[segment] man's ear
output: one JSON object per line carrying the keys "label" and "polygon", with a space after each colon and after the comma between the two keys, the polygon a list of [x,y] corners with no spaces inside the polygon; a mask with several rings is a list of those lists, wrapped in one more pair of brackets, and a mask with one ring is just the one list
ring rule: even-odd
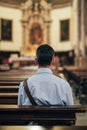
{"label": "man's ear", "polygon": [[55,63],[54,57],[53,56],[51,64],[54,65]]}
{"label": "man's ear", "polygon": [[35,60],[35,65],[38,65],[38,61],[36,57]]}

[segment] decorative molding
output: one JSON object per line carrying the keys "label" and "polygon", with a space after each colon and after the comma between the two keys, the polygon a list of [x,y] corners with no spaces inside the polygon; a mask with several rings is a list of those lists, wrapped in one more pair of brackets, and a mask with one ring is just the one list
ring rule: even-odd
{"label": "decorative molding", "polygon": [[0,6],[6,7],[19,9],[20,7],[20,5],[18,5],[7,3],[0,2]]}
{"label": "decorative molding", "polygon": [[61,4],[57,5],[59,4],[52,5],[52,9],[57,9],[66,7],[71,6],[72,6],[72,3],[65,3],[67,4],[63,4],[59,5]]}

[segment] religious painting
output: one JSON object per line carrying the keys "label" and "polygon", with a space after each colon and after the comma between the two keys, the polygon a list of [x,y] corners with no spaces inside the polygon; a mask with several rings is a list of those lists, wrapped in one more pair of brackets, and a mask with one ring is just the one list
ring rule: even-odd
{"label": "religious painting", "polygon": [[31,28],[30,31],[30,43],[33,45],[38,44],[36,45],[40,45],[43,41],[43,32],[40,24],[38,23],[33,23]]}
{"label": "religious painting", "polygon": [[12,20],[2,19],[1,20],[1,40],[8,41],[12,41]]}
{"label": "religious painting", "polygon": [[61,20],[60,23],[60,41],[68,41],[69,39],[69,19],[65,20]]}

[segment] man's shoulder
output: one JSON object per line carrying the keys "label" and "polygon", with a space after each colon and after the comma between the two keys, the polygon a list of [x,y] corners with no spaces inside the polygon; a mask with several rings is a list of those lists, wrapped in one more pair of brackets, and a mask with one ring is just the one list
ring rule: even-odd
{"label": "man's shoulder", "polygon": [[64,79],[59,76],[53,75],[55,80],[56,80],[60,83],[62,84],[69,85],[69,83],[67,82],[68,81]]}

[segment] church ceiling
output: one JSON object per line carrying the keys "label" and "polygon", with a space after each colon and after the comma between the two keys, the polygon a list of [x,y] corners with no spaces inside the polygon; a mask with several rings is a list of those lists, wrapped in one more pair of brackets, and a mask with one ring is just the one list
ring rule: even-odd
{"label": "church ceiling", "polygon": [[[7,5],[5,4],[9,5],[20,6],[20,4],[25,2],[26,1],[28,0],[0,0],[0,3]],[[60,4],[64,4],[71,3],[73,1],[71,0],[45,0],[49,3],[52,3],[52,5]]]}
{"label": "church ceiling", "polygon": [[15,5],[19,5],[24,2],[28,0],[0,0],[1,3],[6,4]]}

